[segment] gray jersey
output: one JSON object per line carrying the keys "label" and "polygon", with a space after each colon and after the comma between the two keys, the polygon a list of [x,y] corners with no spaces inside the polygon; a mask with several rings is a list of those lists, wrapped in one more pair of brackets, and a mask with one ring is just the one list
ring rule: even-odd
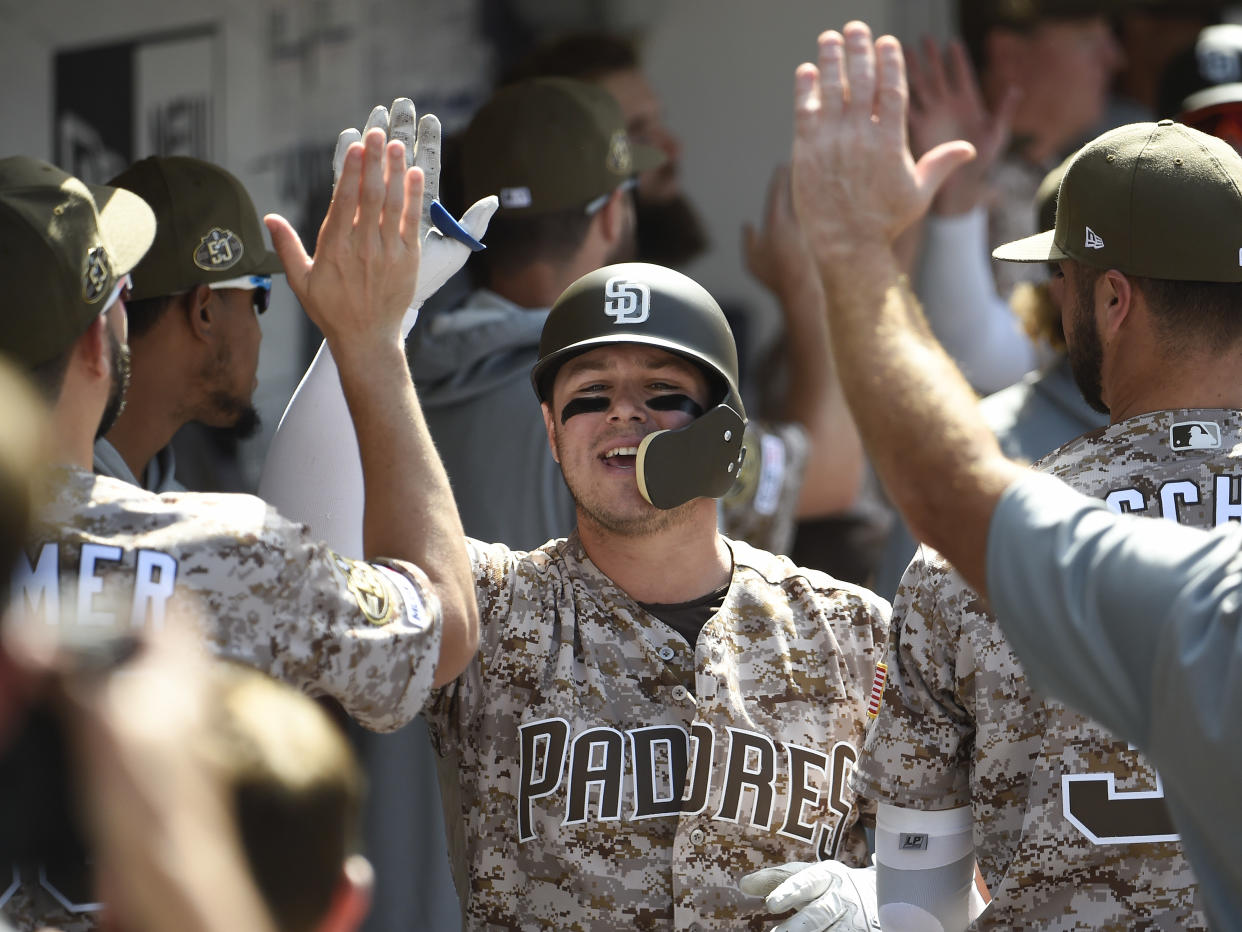
{"label": "gray jersey", "polygon": [[835,857],[859,865],[866,857],[860,809],[845,781],[863,734],[871,677],[886,628],[888,605],[870,593],[741,543],[730,542],[734,565],[728,596],[692,645],[640,607],[595,567],[575,536],[524,554],[496,545],[472,545],[482,627],[479,654],[463,676],[440,692],[426,714],[443,763],[442,780],[467,928],[646,929],[762,929],[770,925],[761,900],[740,894],[737,878],[760,867]]}
{"label": "gray jersey", "polygon": [[[858,790],[898,805],[932,810],[972,805],[976,856],[995,900],[979,926],[1008,928],[1035,921],[1042,929],[1085,923],[1092,928],[1205,928],[1198,888],[1164,803],[1160,779],[1147,759],[1095,722],[1056,702],[1033,695],[1021,665],[981,600],[938,555],[924,548],[911,564],[895,602],[892,656],[885,695],[856,776]],[[1232,410],[1155,411],[1073,440],[1041,462],[1039,467],[1122,510],[1134,510],[1206,527],[1229,513],[1230,475],[1238,463],[1232,449],[1242,433],[1242,417]]]}

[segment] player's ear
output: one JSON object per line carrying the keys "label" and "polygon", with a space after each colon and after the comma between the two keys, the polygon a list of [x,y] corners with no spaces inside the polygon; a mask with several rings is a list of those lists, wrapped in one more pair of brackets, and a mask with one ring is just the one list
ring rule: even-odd
{"label": "player's ear", "polygon": [[560,461],[557,452],[555,440],[555,420],[549,403],[545,402],[541,402],[541,410],[543,415],[548,442],[553,458],[559,465]]}
{"label": "player's ear", "polygon": [[1115,334],[1131,317],[1136,294],[1133,284],[1125,274],[1111,268],[1098,278],[1095,291],[1096,307],[1102,309],[1101,326],[1105,337]]}
{"label": "player's ear", "polygon": [[182,309],[189,327],[194,336],[201,340],[207,340],[211,337],[215,319],[214,307],[212,301],[213,291],[206,285],[198,285],[183,296],[184,304]]}

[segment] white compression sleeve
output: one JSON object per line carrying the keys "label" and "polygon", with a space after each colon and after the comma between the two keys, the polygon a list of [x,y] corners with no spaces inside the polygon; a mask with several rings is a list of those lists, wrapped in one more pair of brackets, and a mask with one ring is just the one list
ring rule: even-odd
{"label": "white compression sleeve", "polygon": [[877,895],[881,925],[888,932],[955,932],[966,929],[971,919],[971,892],[974,887],[974,856],[970,807],[925,812],[881,803],[878,807],[876,835]]}
{"label": "white compression sleeve", "polygon": [[924,246],[919,260],[917,290],[932,329],[949,354],[957,361],[973,387],[985,395],[1014,383],[1040,362],[1037,350],[1007,303],[1009,298],[997,293],[990,266],[990,250],[987,243],[987,213],[981,206],[961,216],[943,217],[932,215],[927,218]]}

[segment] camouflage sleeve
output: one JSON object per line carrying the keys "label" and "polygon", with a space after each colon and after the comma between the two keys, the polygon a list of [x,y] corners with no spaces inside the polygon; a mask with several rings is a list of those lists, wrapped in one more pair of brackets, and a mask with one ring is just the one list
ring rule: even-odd
{"label": "camouflage sleeve", "polygon": [[896,595],[885,663],[877,668],[868,716],[872,718],[852,782],[857,793],[896,805],[927,809],[945,809],[970,804],[969,766],[973,737],[973,720],[959,688],[958,657],[961,621],[944,594],[957,575],[922,546],[907,570]]}
{"label": "camouflage sleeve", "polygon": [[734,486],[721,502],[721,531],[726,537],[743,540],[758,548],[774,553],[788,553],[792,545],[798,503],[804,479],[809,443],[805,429],[797,423],[763,423],[752,421],[747,425],[745,441],[746,455]]}
{"label": "camouflage sleeve", "polygon": [[521,554],[500,543],[487,544],[467,537],[466,541],[474,574],[480,622],[480,643],[475,658],[457,679],[441,688],[432,691],[422,711],[429,727],[433,743],[443,757],[454,736],[467,733],[475,717],[480,711],[481,675],[488,658],[494,656],[504,620],[508,616],[517,564]]}
{"label": "camouflage sleeve", "polygon": [[340,557],[325,544],[312,539],[307,526],[284,519],[273,509],[267,507],[261,525],[251,534],[222,538],[219,559],[206,558],[196,565],[183,555],[182,576],[203,598],[216,620],[209,628],[216,647],[223,654],[256,667],[309,692],[329,695],[363,726],[376,731],[394,731],[414,718],[431,689],[442,633],[439,601],[423,570],[401,561],[363,562]]}

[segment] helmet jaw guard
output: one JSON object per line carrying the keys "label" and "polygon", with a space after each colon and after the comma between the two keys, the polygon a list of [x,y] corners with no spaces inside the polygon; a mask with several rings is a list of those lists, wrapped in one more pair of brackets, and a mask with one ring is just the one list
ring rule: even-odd
{"label": "helmet jaw guard", "polygon": [[746,420],[728,404],[720,404],[684,428],[658,431],[645,437],[640,444],[636,460],[636,472],[639,491],[648,502],[661,509],[673,509],[697,497],[721,498],[726,494],[736,480],[745,452],[743,438]]}
{"label": "helmet jaw guard", "polygon": [[687,276],[660,266],[643,263],[626,263],[601,268],[578,279],[557,299],[550,312],[541,337],[539,358],[532,372],[532,383],[541,401],[550,401],[555,373],[568,358],[605,346],[629,343],[655,347],[686,358],[704,371],[713,390],[706,413],[681,429],[657,431],[643,439],[635,464],[639,491],[648,502],[662,509],[672,509],[698,497],[722,498],[733,485],[744,455],[743,439],[746,417],[737,387],[738,368],[735,342],[722,311],[708,292]]}

